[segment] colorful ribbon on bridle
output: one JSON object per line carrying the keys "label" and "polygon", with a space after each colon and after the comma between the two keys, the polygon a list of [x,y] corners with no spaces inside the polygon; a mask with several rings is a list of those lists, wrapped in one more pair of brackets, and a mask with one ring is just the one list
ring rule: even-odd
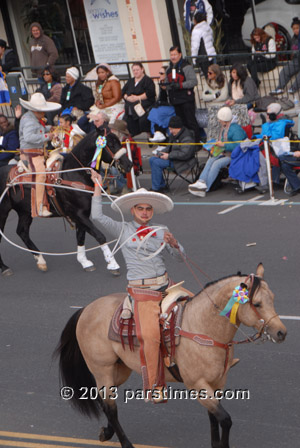
{"label": "colorful ribbon on bridle", "polygon": [[244,304],[249,301],[249,297],[248,296],[249,292],[247,288],[243,286],[239,285],[233,291],[233,293],[231,297],[227,303],[225,307],[220,313],[221,316],[227,316],[232,324],[236,324],[236,317],[238,309],[240,304]]}
{"label": "colorful ribbon on bridle", "polygon": [[91,167],[97,169],[95,170],[99,170],[102,153],[103,149],[106,145],[107,144],[107,140],[105,136],[98,136],[95,143],[96,143],[96,149],[92,160]]}

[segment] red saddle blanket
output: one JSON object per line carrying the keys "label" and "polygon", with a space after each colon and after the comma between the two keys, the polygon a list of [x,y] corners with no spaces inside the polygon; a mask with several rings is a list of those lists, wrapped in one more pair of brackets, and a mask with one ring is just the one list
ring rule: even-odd
{"label": "red saddle blanket", "polygon": [[[125,345],[129,345],[132,350],[134,350],[134,346],[138,347],[140,345],[136,333],[136,326],[134,316],[130,319],[126,320],[120,319],[123,306],[123,301],[117,308],[111,320],[108,335],[109,339],[116,342],[121,342],[125,349]],[[163,338],[163,342],[166,344],[172,344],[173,340],[176,346],[180,343],[179,328],[181,325],[183,315],[184,305],[178,302],[174,303],[174,307],[172,311],[170,319],[167,321],[162,319],[160,320],[161,330],[161,334]]]}

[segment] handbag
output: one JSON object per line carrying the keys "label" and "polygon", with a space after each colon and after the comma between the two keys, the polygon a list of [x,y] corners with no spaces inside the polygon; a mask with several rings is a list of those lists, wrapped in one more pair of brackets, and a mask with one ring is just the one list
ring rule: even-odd
{"label": "handbag", "polygon": [[139,116],[137,117],[142,117],[146,112],[143,107],[140,101],[139,103],[137,103],[134,107],[135,113]]}

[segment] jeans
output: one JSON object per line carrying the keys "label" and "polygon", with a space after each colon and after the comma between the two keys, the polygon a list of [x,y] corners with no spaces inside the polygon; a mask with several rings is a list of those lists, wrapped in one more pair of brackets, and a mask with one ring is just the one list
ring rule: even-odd
{"label": "jeans", "polygon": [[297,56],[295,56],[293,60],[289,61],[280,72],[279,77],[279,82],[277,87],[275,88],[279,88],[283,89],[288,83],[294,75],[297,75],[295,80],[291,86],[291,87],[294,91],[298,91],[300,87],[300,65],[299,60]]}
{"label": "jeans", "polygon": [[169,160],[165,160],[161,158],[157,157],[151,157],[149,161],[150,162],[151,170],[152,189],[157,191],[166,186],[163,176],[163,170],[168,167],[173,167],[173,162]]}
{"label": "jeans", "polygon": [[297,171],[293,170],[293,166],[300,166],[300,159],[290,155],[284,155],[284,154],[279,157],[282,171],[286,177],[293,191],[300,190],[300,180],[297,175]]}
{"label": "jeans", "polygon": [[211,187],[218,175],[220,170],[230,164],[231,158],[226,156],[225,156],[220,155],[216,157],[210,157],[207,161],[205,166],[200,176],[199,180],[203,181],[205,182],[207,186],[207,190],[205,191],[209,191]]}

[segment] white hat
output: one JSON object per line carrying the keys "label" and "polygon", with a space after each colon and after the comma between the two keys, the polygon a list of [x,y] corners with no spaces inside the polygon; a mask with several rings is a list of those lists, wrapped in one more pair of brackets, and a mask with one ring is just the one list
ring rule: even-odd
{"label": "white hat", "polygon": [[277,115],[281,112],[282,108],[280,104],[278,103],[272,103],[267,106],[267,113],[275,113]]}
{"label": "white hat", "polygon": [[223,107],[221,108],[220,108],[217,114],[217,118],[220,120],[227,122],[231,121],[232,119],[232,112],[230,108],[228,107]]}
{"label": "white hat", "polygon": [[148,191],[143,188],[137,189],[137,191],[123,195],[116,199],[111,205],[111,206],[114,211],[118,211],[119,207],[123,213],[129,213],[132,207],[138,204],[148,204],[152,206],[155,213],[160,214],[171,211],[173,209],[174,205],[173,201],[167,196],[163,194],[156,192]]}
{"label": "white hat", "polygon": [[78,79],[80,75],[79,70],[75,67],[71,67],[66,70],[66,74],[68,74],[75,80],[77,80]]}
{"label": "white hat", "polygon": [[33,93],[29,101],[24,100],[20,97],[20,104],[26,109],[31,110],[29,111],[44,112],[59,110],[61,108],[61,104],[53,102],[47,102],[45,99],[44,95],[41,93]]}

